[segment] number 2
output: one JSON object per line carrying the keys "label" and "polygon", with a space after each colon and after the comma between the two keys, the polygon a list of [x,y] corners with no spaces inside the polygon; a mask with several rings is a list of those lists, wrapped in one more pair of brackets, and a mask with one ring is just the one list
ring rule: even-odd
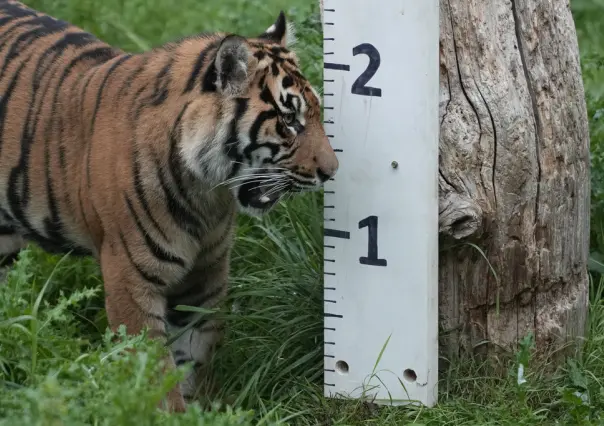
{"label": "number 2", "polygon": [[362,74],[356,79],[351,88],[351,93],[359,95],[381,97],[382,93],[381,89],[372,87],[366,85],[375,74],[380,66],[381,61],[379,52],[374,46],[368,43],[363,43],[353,48],[353,57],[363,53],[369,57],[369,64]]}
{"label": "number 2", "polygon": [[368,257],[359,257],[359,262],[364,265],[381,266],[387,266],[387,259],[378,259],[378,216],[369,216],[359,222],[359,230],[368,226]]}

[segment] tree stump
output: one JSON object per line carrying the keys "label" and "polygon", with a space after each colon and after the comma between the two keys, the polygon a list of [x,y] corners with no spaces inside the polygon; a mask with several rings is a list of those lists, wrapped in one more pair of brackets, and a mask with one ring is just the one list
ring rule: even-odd
{"label": "tree stump", "polygon": [[539,353],[573,342],[584,334],[588,305],[589,208],[590,204],[588,122],[575,28],[568,0],[440,0],[440,115],[441,119],[439,180],[441,249],[439,279],[441,346],[447,355],[478,348],[484,341],[508,349],[514,349],[518,340],[532,332]]}
{"label": "tree stump", "polygon": [[440,163],[439,168],[441,252],[439,266],[439,298],[442,354],[449,356],[485,347],[484,342],[509,350],[530,333],[534,336],[537,349],[542,354],[578,340],[584,335],[588,308],[588,274],[590,190],[589,179],[589,141],[588,122],[575,27],[568,0],[440,0]]}

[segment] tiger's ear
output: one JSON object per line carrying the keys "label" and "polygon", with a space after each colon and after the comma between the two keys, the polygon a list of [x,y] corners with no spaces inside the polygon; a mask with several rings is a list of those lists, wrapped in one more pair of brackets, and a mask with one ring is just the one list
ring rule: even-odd
{"label": "tiger's ear", "polygon": [[280,44],[284,47],[292,45],[295,41],[295,29],[293,24],[287,21],[284,12],[281,11],[275,22],[262,34],[257,38],[265,39]]}
{"label": "tiger's ear", "polygon": [[228,35],[223,40],[217,52],[215,62],[217,77],[216,85],[219,92],[227,96],[239,96],[247,90],[250,55],[250,50],[247,42],[245,38],[235,35]]}

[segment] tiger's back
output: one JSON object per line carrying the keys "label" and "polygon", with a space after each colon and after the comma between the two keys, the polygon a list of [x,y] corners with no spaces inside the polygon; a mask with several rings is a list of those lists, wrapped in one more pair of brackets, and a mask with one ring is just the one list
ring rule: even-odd
{"label": "tiger's back", "polygon": [[73,248],[75,252],[92,253],[92,245],[79,223],[77,200],[68,188],[80,180],[81,169],[69,165],[77,164],[87,145],[79,133],[78,128],[69,124],[78,119],[75,107],[60,117],[53,113],[67,106],[63,89],[75,98],[80,95],[79,82],[86,69],[115,57],[119,51],[101,42],[91,35],[67,23],[26,8],[17,2],[2,1],[0,8],[0,187],[8,189],[0,192],[0,250],[7,251],[10,246],[19,247],[24,244],[19,236],[26,236],[52,252]]}
{"label": "tiger's back", "polygon": [[[285,194],[316,190],[337,171],[338,162],[322,127],[319,96],[300,72],[297,56],[287,48],[287,25],[282,12],[274,25],[257,37],[249,38],[223,33],[192,36],[139,54],[124,53],[76,27],[28,8],[17,2],[0,0],[0,255],[14,252],[31,240],[47,250],[94,255],[100,262],[106,293],[106,309],[112,329],[123,323],[132,334],[148,327],[150,335],[164,340],[167,332],[183,328],[192,320],[191,314],[173,309],[182,303],[211,309],[226,295],[230,254],[236,212],[265,215]],[[172,346],[172,363],[190,362],[204,366],[222,332],[222,323],[211,318],[186,331]],[[183,409],[180,389],[175,389],[168,397],[172,409]],[[197,382],[192,374],[182,385],[186,397],[193,395]]]}
{"label": "tiger's back", "polygon": [[[172,126],[183,101],[169,102],[167,93],[181,89],[170,76],[176,61],[165,51],[156,51],[152,62],[149,55],[129,55],[100,41],[92,35],[70,24],[27,8],[16,2],[0,2],[0,9],[0,94],[0,187],[9,189],[0,193],[0,225],[5,242],[13,232],[35,242],[49,251],[99,255],[99,247],[104,235],[115,222],[124,222],[119,213],[125,201],[115,194],[129,191],[133,182],[140,189],[143,172],[138,169],[154,168],[153,162],[132,158],[136,153],[136,132],[141,126],[144,139],[156,134],[158,139],[166,139],[165,130]],[[165,146],[157,145],[157,157],[162,164],[169,154]],[[170,219],[158,217],[154,221],[169,224]],[[146,210],[158,209],[149,202],[144,206]],[[167,229],[162,234],[173,231],[176,237],[180,231]],[[137,170],[138,176],[123,176]],[[188,63],[186,56],[177,58]],[[120,144],[108,143],[120,139]]]}

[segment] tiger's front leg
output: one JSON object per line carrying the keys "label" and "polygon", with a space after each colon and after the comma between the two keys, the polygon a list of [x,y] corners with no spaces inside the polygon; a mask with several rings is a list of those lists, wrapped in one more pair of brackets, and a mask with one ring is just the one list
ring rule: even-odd
{"label": "tiger's front leg", "polygon": [[[198,321],[196,312],[180,311],[174,309],[179,305],[184,305],[209,309],[215,308],[226,297],[229,269],[230,246],[218,247],[200,254],[192,271],[188,273],[181,285],[168,295],[168,310],[167,317],[170,334],[180,335],[171,346],[176,365],[193,362],[193,368],[181,385],[182,392],[186,400],[191,401],[201,392],[206,396],[210,392],[212,379],[208,364],[216,346],[222,339],[224,331],[224,321],[217,318],[205,318]],[[183,333],[183,329],[193,321],[197,322]]]}
{"label": "tiger's front leg", "polygon": [[[165,326],[166,306],[165,289],[153,282],[143,271],[139,269],[125,243],[120,246],[116,244],[108,245],[101,250],[100,263],[104,282],[106,311],[110,328],[115,332],[121,324],[125,325],[127,333],[131,335],[140,333],[144,328],[148,328],[148,336],[166,343],[167,335]],[[187,408],[179,386],[177,386],[167,394],[167,411],[183,412]],[[166,361],[166,369],[174,369],[175,365],[173,357],[170,353]]]}

